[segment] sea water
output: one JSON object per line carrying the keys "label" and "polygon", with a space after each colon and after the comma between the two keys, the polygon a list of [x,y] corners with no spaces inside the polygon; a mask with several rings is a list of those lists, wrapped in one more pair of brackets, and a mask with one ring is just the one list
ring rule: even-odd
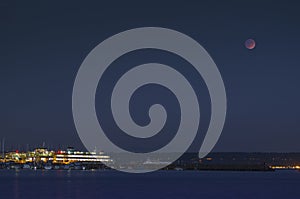
{"label": "sea water", "polygon": [[100,199],[114,199],[118,198],[139,199],[149,198],[153,199],[166,198],[174,199],[203,198],[207,199],[212,198],[232,198],[251,199],[266,198],[279,199],[300,198],[300,172],[294,170],[286,171],[264,172],[251,172],[237,171],[233,172],[229,171],[158,171],[153,173],[141,174],[130,174],[114,171],[78,171],[72,170],[68,171],[48,170],[0,170],[0,199],[33,199],[37,198],[46,199],[83,199],[87,198]]}

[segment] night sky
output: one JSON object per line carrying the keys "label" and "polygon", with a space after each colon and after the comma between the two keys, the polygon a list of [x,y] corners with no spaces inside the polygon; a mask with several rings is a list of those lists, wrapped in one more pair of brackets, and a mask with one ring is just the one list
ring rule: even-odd
{"label": "night sky", "polygon": [[[228,108],[225,126],[219,141],[213,151],[250,152],[256,151],[267,152],[300,152],[300,127],[299,123],[300,107],[299,77],[300,71],[300,4],[296,1],[253,1],[128,1],[112,2],[92,1],[88,3],[84,1],[0,1],[0,103],[0,138],[5,137],[7,150],[19,148],[35,147],[42,145],[58,148],[73,146],[79,149],[84,148],[76,132],[72,115],[72,90],[76,74],[82,62],[89,52],[102,41],[119,32],[134,28],[150,26],[170,28],[186,34],[199,42],[209,53],[217,65],[223,78],[227,92]],[[177,65],[183,61],[163,52],[152,52],[137,52],[120,59],[117,64],[131,65],[155,60],[160,62]],[[205,99],[201,107],[204,126],[209,115],[209,103]],[[245,48],[244,43],[249,38],[256,40],[256,47],[252,50]],[[197,150],[200,146],[202,137],[200,134],[190,150]],[[105,105],[101,100],[101,94],[97,95],[97,110]],[[106,80],[113,79],[116,75],[108,73]],[[201,97],[208,98],[204,87]],[[196,77],[190,74],[191,82],[196,81]],[[141,103],[144,97],[137,96]],[[199,80],[199,91],[203,86]]]}

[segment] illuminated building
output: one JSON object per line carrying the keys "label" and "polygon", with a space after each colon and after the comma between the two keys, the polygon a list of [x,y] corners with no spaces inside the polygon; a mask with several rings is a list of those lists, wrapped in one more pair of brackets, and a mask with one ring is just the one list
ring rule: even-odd
{"label": "illuminated building", "polygon": [[76,162],[91,162],[98,163],[105,162],[107,163],[112,162],[111,158],[103,153],[103,152],[98,153],[94,152],[87,152],[75,151],[73,148],[69,147],[66,151],[62,151],[60,150],[56,152],[55,151],[51,151],[45,148],[38,148],[33,151],[23,152],[16,151],[12,152],[7,152],[5,155],[4,159],[1,160],[1,162],[11,162],[23,164],[28,163],[45,163],[64,164],[68,164]]}
{"label": "illuminated building", "polygon": [[26,161],[26,153],[24,153],[17,151],[13,151],[15,152],[10,152],[5,154],[4,161],[5,162],[10,162],[21,163],[25,163]]}

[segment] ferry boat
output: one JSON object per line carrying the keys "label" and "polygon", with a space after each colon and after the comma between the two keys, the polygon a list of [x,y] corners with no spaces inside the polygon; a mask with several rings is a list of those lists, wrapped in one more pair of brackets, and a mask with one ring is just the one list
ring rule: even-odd
{"label": "ferry boat", "polygon": [[[106,155],[102,152],[97,153],[95,152],[87,152],[75,151],[74,148],[70,147],[65,151],[59,151],[55,154],[53,159],[53,163],[62,164],[69,164],[78,162],[87,163],[85,162],[102,163],[111,163],[113,162],[110,156]],[[76,164],[77,168],[81,165]]]}

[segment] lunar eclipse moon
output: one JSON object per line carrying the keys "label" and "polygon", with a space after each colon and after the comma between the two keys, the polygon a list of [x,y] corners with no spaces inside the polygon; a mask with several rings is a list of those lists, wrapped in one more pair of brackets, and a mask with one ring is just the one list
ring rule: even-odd
{"label": "lunar eclipse moon", "polygon": [[255,41],[252,39],[247,39],[245,42],[245,47],[250,50],[254,49],[256,45]]}

